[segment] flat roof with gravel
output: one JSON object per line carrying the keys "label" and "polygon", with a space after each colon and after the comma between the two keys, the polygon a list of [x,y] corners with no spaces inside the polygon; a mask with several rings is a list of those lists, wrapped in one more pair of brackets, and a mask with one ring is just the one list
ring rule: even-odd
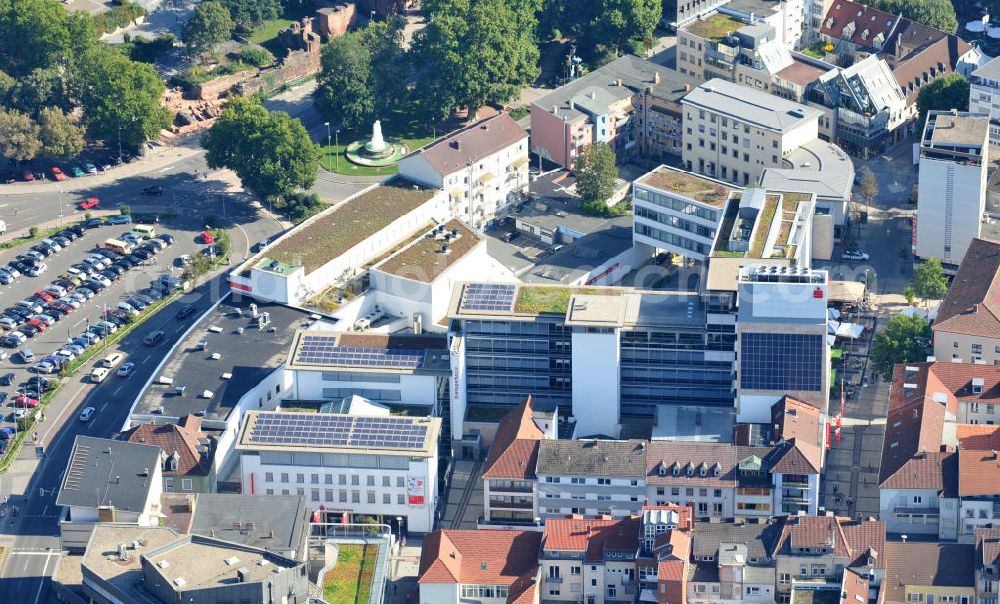
{"label": "flat roof with gravel", "polygon": [[661,190],[678,194],[701,203],[717,208],[723,207],[732,194],[736,190],[718,181],[702,177],[688,172],[677,170],[666,166],[662,166],[640,178],[637,182],[642,185]]}
{"label": "flat roof with gravel", "polygon": [[[472,250],[483,239],[459,220],[453,219],[443,225],[449,235],[458,232],[459,238],[450,238],[446,241],[433,235],[433,231],[423,233],[411,244],[379,264],[375,268],[386,273],[424,283],[431,283],[456,262]],[[442,250],[447,245],[448,253]]]}

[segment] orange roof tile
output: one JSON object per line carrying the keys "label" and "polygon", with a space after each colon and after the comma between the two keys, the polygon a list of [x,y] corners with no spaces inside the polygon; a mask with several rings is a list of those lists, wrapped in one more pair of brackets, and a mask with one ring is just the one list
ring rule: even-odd
{"label": "orange roof tile", "polygon": [[439,530],[431,533],[425,538],[421,554],[419,583],[454,583],[508,585],[510,589],[507,603],[519,603],[532,601],[538,569],[538,557],[542,534],[535,531],[487,530]]}
{"label": "orange roof tile", "polygon": [[548,518],[545,523],[543,551],[570,551],[585,552],[585,560],[603,560],[605,551],[634,552],[638,550],[641,525],[638,517],[632,516],[616,519],[606,517],[586,518],[579,514],[563,518]]}
{"label": "orange roof tile", "polygon": [[987,425],[958,424],[956,427],[956,436],[961,448],[972,450],[993,450],[1000,449],[1000,426]]}
{"label": "orange roof tile", "polygon": [[900,466],[895,472],[880,483],[880,488],[907,489],[934,489],[940,491],[944,497],[954,497],[957,491],[958,469],[958,458],[955,452],[918,452]]}
{"label": "orange roof tile", "polygon": [[772,441],[798,439],[812,444],[818,447],[822,445],[821,413],[818,407],[786,395],[771,407],[771,412],[773,432]]}
{"label": "orange roof tile", "polygon": [[482,477],[488,479],[534,479],[538,452],[538,444],[544,435],[532,418],[533,410],[532,397],[528,396],[523,402],[505,415],[500,422],[486,461]]}
{"label": "orange roof tile", "polygon": [[658,559],[663,560],[669,559],[684,560],[689,560],[691,551],[691,536],[689,531],[683,530],[670,530],[656,536],[653,543],[653,551]]}
{"label": "orange roof tile", "polygon": [[989,496],[1000,495],[1000,459],[996,450],[982,451],[960,449],[958,453],[959,457],[959,470],[958,495],[961,497],[982,495]]}
{"label": "orange roof tile", "polygon": [[1000,242],[981,239],[973,239],[938,311],[933,330],[1000,338],[1000,260]]}
{"label": "orange roof tile", "polygon": [[209,455],[198,451],[198,438],[204,438],[204,434],[197,430],[200,426],[200,421],[182,420],[187,425],[183,426],[176,424],[141,424],[130,429],[124,435],[128,442],[157,446],[161,448],[168,457],[176,451],[179,457],[176,471],[163,471],[164,476],[186,476],[190,475],[203,476],[208,474],[210,470],[210,462]]}

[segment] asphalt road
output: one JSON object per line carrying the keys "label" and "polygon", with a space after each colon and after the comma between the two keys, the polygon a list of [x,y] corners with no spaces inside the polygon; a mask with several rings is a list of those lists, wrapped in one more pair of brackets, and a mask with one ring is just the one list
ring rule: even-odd
{"label": "asphalt road", "polygon": [[[22,517],[15,528],[17,536],[14,549],[7,554],[8,559],[0,578],[4,588],[3,601],[33,604],[54,600],[48,575],[53,571],[60,548],[58,533],[59,508],[54,502],[76,435],[109,438],[116,434],[127,418],[129,408],[158,365],[161,358],[189,327],[224,293],[225,275],[212,280],[172,303],[137,329],[115,348],[110,348],[107,352],[116,350],[126,353],[128,361],[136,363],[136,369],[130,377],[124,379],[114,375],[99,385],[85,384],[77,377],[63,388],[70,392],[72,402],[56,414],[52,410],[46,422],[60,427],[52,432],[54,438],[46,447],[44,457],[35,471],[26,500],[19,498],[11,501],[22,510]],[[156,330],[164,330],[165,338],[153,348],[143,345],[142,338]],[[175,319],[176,312],[185,304],[194,304],[200,312],[185,320]],[[77,419],[78,411],[93,405],[98,411],[93,421],[84,424]],[[6,516],[2,526],[3,533],[11,530]],[[26,449],[22,456],[34,454]]]}

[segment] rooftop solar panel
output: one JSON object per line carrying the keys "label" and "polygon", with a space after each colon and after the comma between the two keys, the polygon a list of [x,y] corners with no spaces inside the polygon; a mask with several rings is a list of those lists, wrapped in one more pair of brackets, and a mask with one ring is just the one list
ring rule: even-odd
{"label": "rooftop solar panel", "polygon": [[465,286],[460,307],[464,310],[475,311],[509,311],[513,309],[515,285],[506,284],[472,283]]}
{"label": "rooftop solar panel", "polygon": [[324,414],[271,412],[257,414],[246,439],[247,444],[273,445],[389,448],[404,449],[423,449],[428,426],[414,423],[414,418],[392,417],[360,417]]}
{"label": "rooftop solar panel", "polygon": [[362,347],[337,346],[335,336],[322,336],[304,335],[299,345],[295,358],[296,363],[305,364],[336,365],[358,367],[384,367],[414,369],[420,366],[424,359],[424,351],[409,349],[389,349]]}

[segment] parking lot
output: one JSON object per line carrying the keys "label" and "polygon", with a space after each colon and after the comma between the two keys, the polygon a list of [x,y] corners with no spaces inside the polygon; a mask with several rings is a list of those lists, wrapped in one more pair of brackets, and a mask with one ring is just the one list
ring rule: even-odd
{"label": "parking lot", "polygon": [[[66,286],[66,277],[76,271],[73,288],[78,295],[89,279],[92,283],[101,270],[83,260],[95,253],[97,244],[103,245],[107,239],[122,239],[135,225],[130,224],[106,225],[85,230],[82,235],[62,249],[42,259],[47,267],[44,273],[35,277],[23,274],[11,283],[0,286],[0,313],[7,317],[5,332],[0,338],[0,343],[4,344],[0,361],[0,403],[3,409],[1,427],[14,427],[16,419],[13,404],[20,391],[30,398],[37,398],[39,388],[29,382],[39,361],[61,350],[79,353],[88,345],[78,339],[88,328],[102,335],[97,326],[108,309],[115,309],[122,300],[150,287],[165,275],[180,276],[180,256],[198,253],[199,246],[189,232],[174,233],[157,225],[155,235],[176,234],[171,245],[167,245],[157,253],[149,253],[146,259],[133,256],[132,260],[142,261],[129,268],[122,264],[120,276],[112,280],[113,273],[103,276],[94,288],[101,290],[73,300],[68,295],[50,300],[39,300],[44,314],[56,320],[20,344],[3,340],[11,335],[14,321],[22,324],[15,329],[27,335],[33,330],[23,327],[24,323],[43,324],[49,320],[34,321],[20,318],[9,310],[36,293],[51,287],[55,280]],[[19,256],[23,258],[33,246],[22,245],[0,252],[0,266],[5,266]],[[64,316],[43,307],[60,299],[63,300]],[[88,366],[75,375],[72,380],[87,380],[92,367]],[[25,349],[31,350],[35,361],[27,363],[20,352]],[[80,272],[87,268],[93,268],[89,278]],[[56,379],[56,373],[43,375],[44,379]],[[107,379],[125,379],[112,374]],[[91,336],[96,346],[104,345]],[[73,347],[69,342],[75,338],[78,343]],[[95,363],[103,357],[103,353],[95,357]]]}

